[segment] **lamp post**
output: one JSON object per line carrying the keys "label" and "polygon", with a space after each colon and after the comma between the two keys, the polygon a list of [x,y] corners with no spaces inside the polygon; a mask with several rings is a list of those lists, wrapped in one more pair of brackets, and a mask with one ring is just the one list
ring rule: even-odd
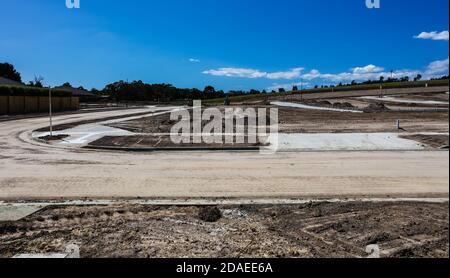
{"label": "lamp post", "polygon": [[53,136],[53,132],[52,119],[52,90],[50,86],[49,88],[49,114],[50,130],[50,138],[54,137]]}

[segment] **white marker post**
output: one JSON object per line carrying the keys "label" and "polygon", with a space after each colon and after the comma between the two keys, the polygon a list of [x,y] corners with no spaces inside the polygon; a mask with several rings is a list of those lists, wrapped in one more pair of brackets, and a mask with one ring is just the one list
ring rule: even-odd
{"label": "white marker post", "polygon": [[49,87],[49,113],[50,129],[50,138],[54,137],[53,136],[52,118],[52,98],[51,87]]}

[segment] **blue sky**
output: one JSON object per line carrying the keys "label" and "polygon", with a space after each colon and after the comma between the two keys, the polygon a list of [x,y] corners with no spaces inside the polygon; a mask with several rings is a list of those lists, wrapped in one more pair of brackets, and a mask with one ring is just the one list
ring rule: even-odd
{"label": "blue sky", "polygon": [[142,80],[149,83],[170,83],[180,87],[204,87],[209,84],[223,90],[263,89],[300,83],[312,85],[325,83],[329,84],[389,75],[392,69],[397,76],[421,74],[427,76],[448,75],[448,0],[381,0],[381,9],[366,9],[365,0],[152,0],[81,0],[81,9],[66,9],[65,0],[0,0],[3,24],[0,30],[0,61],[13,63],[27,82],[37,75],[44,76],[46,84],[58,85],[68,81],[77,86],[103,88],[106,84],[119,80]]}

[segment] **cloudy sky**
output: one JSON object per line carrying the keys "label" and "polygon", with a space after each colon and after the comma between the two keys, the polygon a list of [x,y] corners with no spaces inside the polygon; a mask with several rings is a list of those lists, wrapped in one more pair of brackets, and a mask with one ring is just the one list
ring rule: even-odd
{"label": "cloudy sky", "polygon": [[169,0],[133,0],[125,1],[103,0],[81,0],[81,9],[66,9],[65,0],[0,0],[3,26],[0,30],[0,62],[12,62],[28,81],[36,75],[44,76],[46,84],[58,85],[67,81],[90,88],[103,88],[105,84],[120,80],[141,80],[151,83],[170,83],[180,87],[203,87],[210,85],[226,90],[269,89],[297,84],[315,85],[367,80],[391,75],[391,69],[395,76],[413,76],[419,73],[426,77],[448,75],[449,0],[381,0],[381,9],[366,9],[365,0]]}

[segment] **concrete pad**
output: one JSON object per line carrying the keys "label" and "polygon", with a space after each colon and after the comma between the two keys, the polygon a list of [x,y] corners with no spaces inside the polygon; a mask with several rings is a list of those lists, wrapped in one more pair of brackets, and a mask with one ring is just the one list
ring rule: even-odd
{"label": "concrete pad", "polygon": [[361,99],[373,100],[391,102],[399,103],[416,104],[422,104],[427,105],[425,104],[434,105],[449,105],[449,102],[438,101],[422,100],[417,100],[400,98],[390,97],[385,96],[383,97],[367,96],[369,97],[361,97]]}
{"label": "concrete pad", "polygon": [[269,143],[274,144],[278,135],[278,151],[367,151],[390,150],[423,150],[424,148],[420,143],[410,140],[399,138],[399,134],[389,133],[361,133],[339,134],[333,134],[325,133],[323,134],[278,134],[277,136],[272,135],[269,138]]}
{"label": "concrete pad", "polygon": [[33,204],[35,205],[21,204],[14,204],[4,205],[0,204],[0,221],[17,221],[34,213],[40,210],[45,207],[45,205],[41,205]]}
{"label": "concrete pad", "polygon": [[37,254],[28,253],[15,255],[13,258],[16,259],[76,259],[80,258],[80,249],[78,245],[74,244],[71,244],[66,247],[66,249],[64,253],[35,253]]}
{"label": "concrete pad", "polygon": [[283,102],[271,102],[271,105],[274,105],[282,107],[298,108],[303,109],[311,110],[315,110],[332,111],[337,112],[356,113],[363,113],[363,111],[346,109],[329,108],[325,107],[313,106],[297,103]]}
{"label": "concrete pad", "polygon": [[68,257],[68,254],[59,253],[56,253],[52,254],[20,254],[13,257],[15,259],[64,259]]}
{"label": "concrete pad", "polygon": [[[59,142],[53,143],[56,145],[70,146],[75,147],[80,147],[88,144],[92,142],[105,136],[124,136],[133,135],[133,133],[124,130],[101,125],[97,124],[85,124],[87,125],[82,125],[69,129],[61,131],[53,132],[53,136],[64,135],[68,135],[70,136]],[[49,132],[36,132],[31,135],[35,138],[43,137],[49,135]]]}

